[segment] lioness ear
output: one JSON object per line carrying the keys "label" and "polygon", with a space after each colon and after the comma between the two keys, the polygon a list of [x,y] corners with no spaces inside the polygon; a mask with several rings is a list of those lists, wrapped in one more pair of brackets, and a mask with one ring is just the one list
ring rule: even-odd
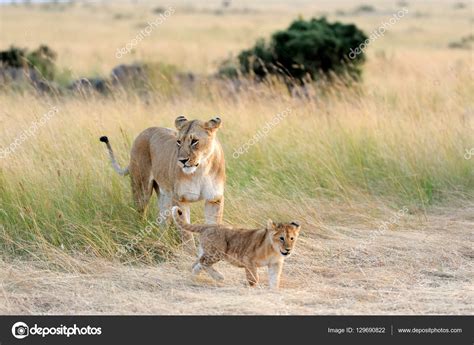
{"label": "lioness ear", "polygon": [[188,121],[185,116],[181,115],[175,119],[175,126],[179,131],[182,127],[183,129],[184,124]]}
{"label": "lioness ear", "polygon": [[271,219],[268,219],[267,222],[267,229],[271,229],[270,230],[275,228],[275,225]]}
{"label": "lioness ear", "polygon": [[215,130],[219,128],[221,124],[221,120],[220,117],[215,117],[210,120],[204,123],[204,128],[208,130]]}

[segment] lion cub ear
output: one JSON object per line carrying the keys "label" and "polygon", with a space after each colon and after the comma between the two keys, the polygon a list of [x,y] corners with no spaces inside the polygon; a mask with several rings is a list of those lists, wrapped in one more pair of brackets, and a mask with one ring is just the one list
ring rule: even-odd
{"label": "lion cub ear", "polygon": [[270,230],[271,230],[275,229],[275,225],[273,221],[270,219],[268,219],[267,222],[266,228]]}
{"label": "lion cub ear", "polygon": [[294,221],[289,224],[296,228],[296,230],[298,233],[301,229],[301,225],[297,222]]}
{"label": "lion cub ear", "polygon": [[210,120],[204,123],[204,128],[207,130],[214,130],[218,129],[221,125],[221,121],[220,117],[215,117]]}
{"label": "lion cub ear", "polygon": [[186,117],[182,115],[179,115],[175,120],[175,127],[179,130],[181,130],[186,122],[188,121]]}

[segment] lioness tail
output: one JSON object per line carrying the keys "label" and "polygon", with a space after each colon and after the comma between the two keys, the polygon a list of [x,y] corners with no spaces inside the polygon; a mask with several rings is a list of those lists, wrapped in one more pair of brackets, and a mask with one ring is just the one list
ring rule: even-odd
{"label": "lioness tail", "polygon": [[107,136],[102,136],[101,138],[100,136],[100,141],[105,143],[107,147],[112,166],[117,173],[122,176],[125,176],[129,174],[129,168],[127,167],[124,169],[121,168],[117,162],[114,155],[112,148],[110,144]]}

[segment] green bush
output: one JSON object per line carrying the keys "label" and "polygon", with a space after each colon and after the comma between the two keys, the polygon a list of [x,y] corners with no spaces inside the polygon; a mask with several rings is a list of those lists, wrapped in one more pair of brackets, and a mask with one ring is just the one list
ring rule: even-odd
{"label": "green bush", "polygon": [[270,75],[279,75],[292,78],[300,82],[309,77],[312,81],[324,75],[331,77],[332,74],[357,79],[361,73],[360,65],[366,60],[363,52],[357,55],[353,59],[349,58],[349,53],[365,41],[368,37],[353,24],[330,23],[324,18],[306,20],[300,19],[296,20],[285,30],[274,33],[269,42],[259,39],[251,49],[242,51],[238,56],[238,63],[234,70],[229,67],[229,61],[224,62],[219,70],[221,74],[231,77],[240,73],[244,75],[252,74],[262,79]]}
{"label": "green bush", "polygon": [[21,49],[13,46],[8,50],[4,51],[0,51],[0,64],[2,67],[6,67],[21,68],[26,67],[27,63],[26,54],[26,49]]}
{"label": "green bush", "polygon": [[40,73],[42,77],[48,80],[53,80],[55,76],[56,69],[55,65],[56,53],[46,45],[41,45],[40,47],[28,55],[27,58],[30,64],[30,66],[34,66],[36,70]]}
{"label": "green bush", "polygon": [[55,61],[57,55],[52,49],[45,45],[41,45],[39,48],[29,53],[26,49],[17,48],[12,46],[9,50],[3,51],[0,52],[0,65],[5,67],[22,68],[31,68],[37,71],[45,80],[53,80],[56,72]]}

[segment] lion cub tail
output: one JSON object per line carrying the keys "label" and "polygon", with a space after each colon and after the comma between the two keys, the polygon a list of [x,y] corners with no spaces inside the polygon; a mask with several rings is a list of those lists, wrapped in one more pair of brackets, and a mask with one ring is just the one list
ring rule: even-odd
{"label": "lion cub tail", "polygon": [[115,158],[114,153],[110,144],[107,136],[103,136],[98,140],[105,143],[107,147],[112,166],[117,173],[122,176],[125,176],[129,174],[129,168],[127,167],[124,169],[121,168],[117,162]]}
{"label": "lion cub tail", "polygon": [[192,232],[198,232],[198,233],[202,232],[205,228],[205,227],[198,225],[193,225],[189,224],[185,218],[183,211],[177,206],[172,207],[172,216],[174,220],[175,223],[180,230],[184,230]]}

